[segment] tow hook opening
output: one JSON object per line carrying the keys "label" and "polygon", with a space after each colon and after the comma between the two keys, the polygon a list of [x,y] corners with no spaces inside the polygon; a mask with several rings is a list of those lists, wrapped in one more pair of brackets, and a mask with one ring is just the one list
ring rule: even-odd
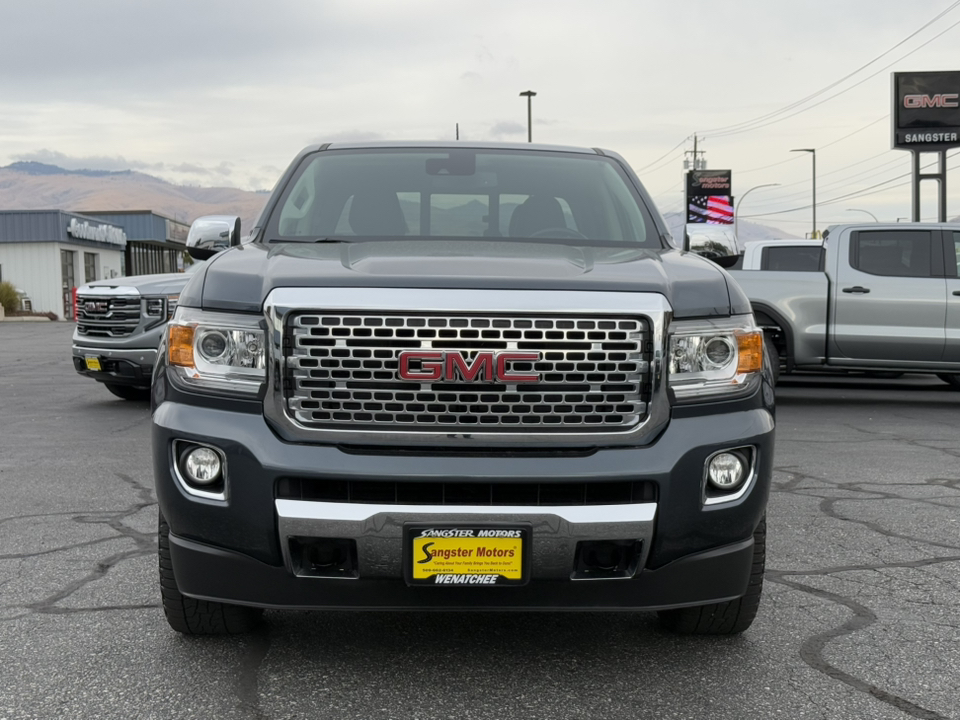
{"label": "tow hook opening", "polygon": [[306,577],[345,578],[359,578],[356,541],[351,539],[290,537],[289,542],[290,558],[295,575]]}
{"label": "tow hook opening", "polygon": [[570,579],[576,580],[599,579],[621,579],[634,577],[639,567],[643,541],[633,539],[586,541],[578,542],[576,548],[575,567]]}

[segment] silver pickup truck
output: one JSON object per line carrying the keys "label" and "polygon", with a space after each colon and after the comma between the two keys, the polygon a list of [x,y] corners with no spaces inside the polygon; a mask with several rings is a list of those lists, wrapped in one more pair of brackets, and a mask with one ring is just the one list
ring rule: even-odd
{"label": "silver pickup truck", "polygon": [[[769,350],[776,349],[784,370],[846,370],[931,373],[960,390],[960,224],[868,224],[835,225],[826,232],[818,263],[804,261],[791,270],[765,269],[764,263],[743,262],[744,269],[729,271],[750,298],[758,324],[764,328]],[[805,256],[810,254],[809,241],[797,241]],[[791,243],[777,244],[785,252]]]}
{"label": "silver pickup truck", "polygon": [[101,383],[113,394],[125,400],[142,401],[148,399],[152,373],[159,344],[167,322],[176,309],[180,293],[192,275],[203,265],[203,261],[195,261],[182,273],[131,276],[88,283],[78,289],[76,308],[77,326],[73,336],[72,359],[76,371]]}

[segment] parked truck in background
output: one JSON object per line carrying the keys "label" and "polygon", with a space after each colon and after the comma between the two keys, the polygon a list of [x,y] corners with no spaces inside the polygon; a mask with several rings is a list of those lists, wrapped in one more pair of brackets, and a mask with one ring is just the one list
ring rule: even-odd
{"label": "parked truck in background", "polygon": [[823,240],[777,239],[766,239],[744,242],[742,253],[730,267],[731,270],[799,271],[804,272],[823,271]]}
{"label": "parked truck in background", "polygon": [[647,192],[622,157],[606,151],[533,144],[329,144],[307,148],[292,162],[243,245],[236,218],[201,218],[191,228],[188,246],[196,257],[211,258],[184,289],[159,351],[152,391],[154,469],[159,506],[160,590],[168,623],[182,633],[242,632],[252,627],[263,608],[657,610],[665,626],[686,633],[737,633],[750,626],[760,602],[774,434],[772,374],[746,297],[725,271],[708,260],[676,249]]}
{"label": "parked truck in background", "polygon": [[76,297],[76,328],[73,335],[72,360],[76,371],[101,383],[113,394],[126,400],[147,401],[158,347],[167,322],[172,316],[183,288],[202,263],[194,262],[185,273],[157,274],[125,277],[88,283],[77,289]]}
{"label": "parked truck in background", "polygon": [[[786,371],[801,370],[853,370],[857,371],[931,373],[960,390],[960,224],[882,223],[836,225],[827,230],[823,243],[805,241],[772,243],[754,248],[749,258],[745,253],[741,270],[730,271],[750,300],[754,313]],[[764,252],[780,257],[773,265],[763,263]]]}

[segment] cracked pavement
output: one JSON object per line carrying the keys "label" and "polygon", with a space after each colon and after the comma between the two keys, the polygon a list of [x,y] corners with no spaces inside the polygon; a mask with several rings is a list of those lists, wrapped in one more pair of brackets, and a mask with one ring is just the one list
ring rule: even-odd
{"label": "cracked pavement", "polygon": [[911,375],[897,381],[839,377],[785,376],[779,388],[776,470],[768,517],[768,573],[759,617],[750,631],[737,638],[684,638],[661,632],[653,614],[413,613],[268,612],[263,630],[246,638],[184,638],[169,630],[159,609],[156,569],[156,510],[149,456],[149,410],[146,404],[123,402],[71,369],[69,323],[4,323],[0,333],[0,720],[35,718],[578,718],[960,718],[960,394],[936,379]]}

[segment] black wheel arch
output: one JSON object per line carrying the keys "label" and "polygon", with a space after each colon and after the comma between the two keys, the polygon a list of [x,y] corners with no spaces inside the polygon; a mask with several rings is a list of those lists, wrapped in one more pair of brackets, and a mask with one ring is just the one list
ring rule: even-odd
{"label": "black wheel arch", "polygon": [[791,327],[777,310],[763,303],[751,302],[757,324],[761,326],[775,326],[781,332],[783,339],[782,347],[775,343],[778,351],[785,364],[786,372],[791,372],[794,368],[794,342],[793,331]]}

